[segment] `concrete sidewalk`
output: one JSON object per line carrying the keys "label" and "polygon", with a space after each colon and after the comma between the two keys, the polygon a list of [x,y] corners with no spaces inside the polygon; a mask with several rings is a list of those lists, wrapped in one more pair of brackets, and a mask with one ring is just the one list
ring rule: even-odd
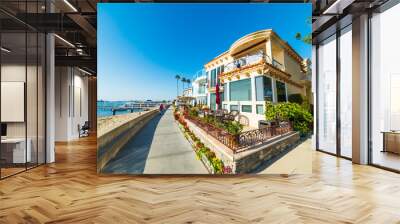
{"label": "concrete sidewalk", "polygon": [[307,139],[307,140],[303,142],[297,146],[281,158],[276,161],[271,165],[259,173],[260,174],[312,174],[312,154],[313,152],[311,144],[311,139]]}
{"label": "concrete sidewalk", "polygon": [[208,173],[202,162],[196,159],[196,155],[188,141],[184,137],[174,119],[172,110],[168,109],[163,115],[160,115],[151,120],[143,129],[139,131],[137,135],[124,146],[114,159],[107,164],[103,170],[104,173],[142,174],[206,174]]}

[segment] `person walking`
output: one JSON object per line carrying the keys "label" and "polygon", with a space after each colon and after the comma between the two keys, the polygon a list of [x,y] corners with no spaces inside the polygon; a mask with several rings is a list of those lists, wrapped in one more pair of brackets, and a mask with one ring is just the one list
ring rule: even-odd
{"label": "person walking", "polygon": [[159,112],[161,115],[164,109],[164,105],[162,104],[160,104],[159,111]]}

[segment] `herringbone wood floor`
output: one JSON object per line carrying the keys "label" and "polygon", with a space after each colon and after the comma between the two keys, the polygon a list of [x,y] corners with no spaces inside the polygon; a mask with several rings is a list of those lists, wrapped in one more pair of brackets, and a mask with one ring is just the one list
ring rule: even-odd
{"label": "herringbone wood floor", "polygon": [[138,177],[134,176],[97,176],[96,171],[96,142],[93,137],[78,142],[57,145],[57,163],[40,167],[10,178],[0,181],[0,223],[178,223],[386,223],[400,223],[400,175],[367,166],[352,165],[349,161],[316,152],[314,154],[313,175],[275,176],[249,176],[231,177],[179,176]]}

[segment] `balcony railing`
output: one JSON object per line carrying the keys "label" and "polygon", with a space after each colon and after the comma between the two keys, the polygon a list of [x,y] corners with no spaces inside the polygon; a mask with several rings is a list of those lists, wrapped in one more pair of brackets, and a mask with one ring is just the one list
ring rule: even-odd
{"label": "balcony railing", "polygon": [[204,69],[203,69],[201,70],[200,70],[197,72],[196,73],[192,78],[193,83],[196,79],[201,78],[206,80],[207,78],[206,73]]}
{"label": "balcony railing", "polygon": [[283,66],[284,65],[274,59],[272,61],[272,65],[277,68],[281,70],[285,70],[285,67]]}
{"label": "balcony railing", "polygon": [[229,63],[224,66],[224,72],[228,72],[258,63],[261,61],[263,61],[270,64],[275,67],[283,71],[285,70],[285,66],[273,58],[272,61],[270,55],[266,55],[258,53],[259,54],[248,55],[237,59]]}

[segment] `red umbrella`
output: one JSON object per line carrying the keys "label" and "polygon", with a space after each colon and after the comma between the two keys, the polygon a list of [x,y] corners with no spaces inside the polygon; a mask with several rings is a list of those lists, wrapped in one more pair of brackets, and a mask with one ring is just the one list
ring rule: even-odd
{"label": "red umbrella", "polygon": [[217,78],[216,91],[216,105],[217,103],[216,109],[220,108],[218,107],[221,103],[220,100],[219,87],[218,76],[217,74]]}

